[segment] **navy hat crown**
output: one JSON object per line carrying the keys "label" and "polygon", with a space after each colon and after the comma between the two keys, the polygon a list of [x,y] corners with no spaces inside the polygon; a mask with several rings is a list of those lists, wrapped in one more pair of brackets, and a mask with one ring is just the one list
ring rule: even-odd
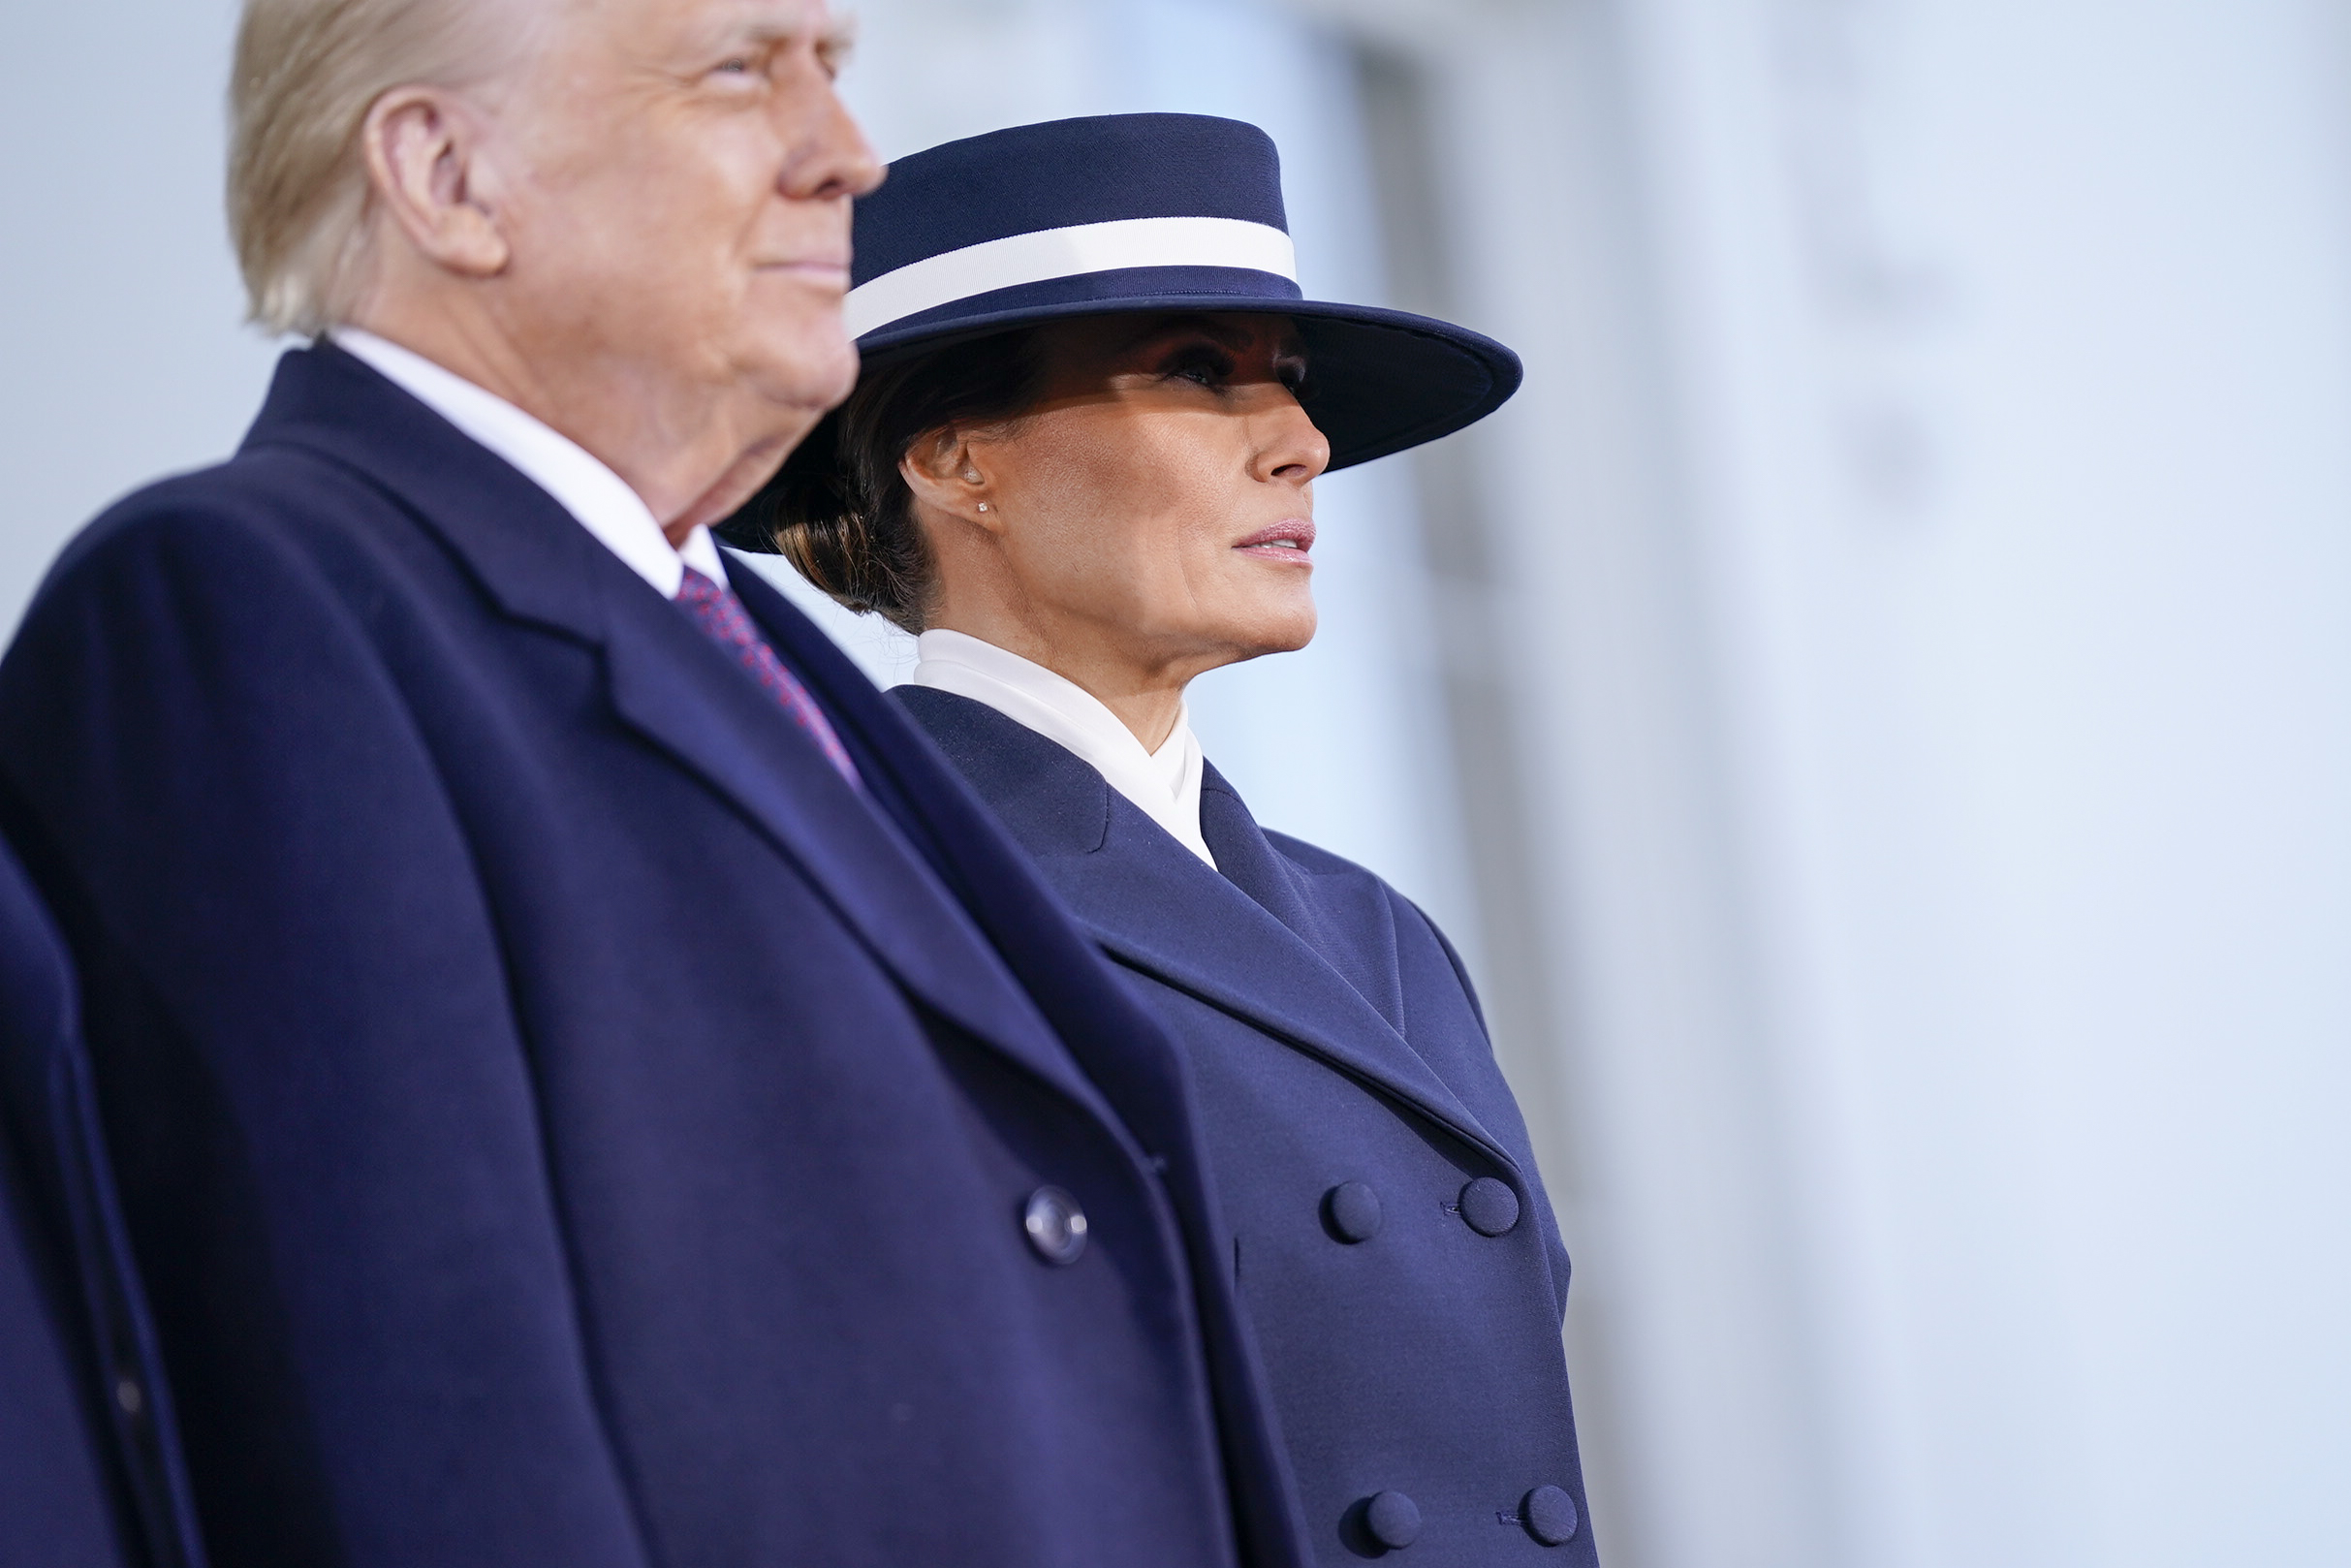
{"label": "navy hat crown", "polygon": [[1001,130],[938,146],[894,162],[882,187],[858,203],[853,284],[859,285],[932,256],[1016,235],[1100,223],[1172,217],[1222,218],[1287,231],[1277,148],[1266,132],[1245,122],[1190,114],[1143,113],[1073,119]]}
{"label": "navy hat crown", "polygon": [[1487,337],[1445,322],[1382,308],[1304,299],[1286,220],[1277,148],[1262,129],[1235,120],[1192,114],[1144,113],[1072,119],[1015,127],[940,145],[893,162],[884,184],[856,204],[852,282],[844,315],[869,364],[917,349],[1070,317],[1116,312],[1254,312],[1290,316],[1306,346],[1310,383],[1301,399],[1332,443],[1334,469],[1427,441],[1480,419],[1515,392],[1522,373],[1515,354]]}

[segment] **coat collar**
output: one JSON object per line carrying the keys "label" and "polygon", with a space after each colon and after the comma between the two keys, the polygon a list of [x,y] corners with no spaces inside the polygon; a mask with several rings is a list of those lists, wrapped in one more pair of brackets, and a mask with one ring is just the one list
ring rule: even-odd
{"label": "coat collar", "polygon": [[[1117,959],[1238,1017],[1419,1110],[1514,1170],[1517,1162],[1348,977],[1309,942],[1321,916],[1274,862],[1278,854],[1243,809],[1220,823],[1210,845],[1234,877],[1207,867],[1110,787],[1096,770],[1059,746],[980,703],[944,692],[904,686],[892,693],[942,746],[1040,863],[1048,879],[1098,942]],[[1242,880],[1266,885],[1273,910],[1243,889]],[[1210,787],[1239,805],[1238,797],[1219,778]]]}
{"label": "coat collar", "polygon": [[[688,618],[608,550],[544,490],[353,356],[326,344],[287,355],[245,447],[298,446],[325,455],[387,492],[447,546],[507,617],[600,648],[611,706],[620,719],[732,803],[805,872],[872,951],[928,1003],[1100,1113],[1100,1097],[1050,1041],[1023,995],[986,966],[954,961],[986,940],[937,941],[942,923],[961,923],[962,913],[925,874],[912,846],[810,746],[801,742],[771,703]],[[855,752],[873,754],[872,738],[855,733],[873,710],[848,715],[831,708]],[[803,617],[771,593],[761,601],[763,622]]]}
{"label": "coat collar", "polygon": [[243,444],[243,452],[294,446],[329,457],[392,497],[420,519],[455,553],[506,615],[595,644],[607,640],[595,568],[606,551],[549,493],[359,359],[323,340],[281,358],[266,401]]}

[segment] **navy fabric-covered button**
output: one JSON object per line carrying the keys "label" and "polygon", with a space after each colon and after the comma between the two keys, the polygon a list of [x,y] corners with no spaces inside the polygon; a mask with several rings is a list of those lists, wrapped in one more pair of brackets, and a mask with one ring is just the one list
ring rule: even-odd
{"label": "navy fabric-covered button", "polygon": [[1464,1222],[1484,1236],[1498,1237],[1510,1231],[1517,1223],[1520,1213],[1519,1199],[1508,1184],[1494,1177],[1480,1177],[1463,1186],[1459,1200],[1459,1211]]}
{"label": "navy fabric-covered button", "polygon": [[1557,1486],[1544,1486],[1529,1491],[1521,1503],[1520,1516],[1528,1533],[1545,1546],[1559,1546],[1573,1538],[1580,1524],[1579,1511],[1569,1493]]}
{"label": "navy fabric-covered button", "polygon": [[1088,1234],[1087,1218],[1071,1194],[1049,1184],[1036,1190],[1028,1199],[1023,1213],[1023,1227],[1031,1245],[1044,1260],[1058,1267],[1073,1264],[1085,1249]]}
{"label": "navy fabric-covered button", "polygon": [[1368,1499],[1364,1514],[1364,1525],[1373,1540],[1383,1547],[1397,1551],[1409,1546],[1418,1538],[1422,1524],[1421,1514],[1414,1500],[1399,1490],[1382,1490]]}
{"label": "navy fabric-covered button", "polygon": [[1343,1242],[1358,1243],[1368,1239],[1380,1231],[1383,1219],[1381,1203],[1375,1190],[1364,1182],[1351,1180],[1332,1187],[1325,1197],[1325,1214],[1332,1234]]}

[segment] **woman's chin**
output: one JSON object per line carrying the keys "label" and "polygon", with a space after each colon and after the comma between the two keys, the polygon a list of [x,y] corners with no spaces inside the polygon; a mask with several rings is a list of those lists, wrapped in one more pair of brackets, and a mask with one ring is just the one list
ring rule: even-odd
{"label": "woman's chin", "polygon": [[1248,657],[1298,651],[1308,645],[1317,630],[1317,612],[1309,601],[1302,607],[1283,607],[1280,611],[1253,617],[1240,641],[1250,649]]}

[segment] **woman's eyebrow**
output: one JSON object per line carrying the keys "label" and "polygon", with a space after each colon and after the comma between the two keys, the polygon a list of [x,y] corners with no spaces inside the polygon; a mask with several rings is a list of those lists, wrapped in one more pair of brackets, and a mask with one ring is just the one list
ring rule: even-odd
{"label": "woman's eyebrow", "polygon": [[1149,321],[1131,335],[1121,347],[1128,350],[1144,346],[1164,337],[1194,333],[1204,336],[1236,353],[1246,351],[1252,336],[1246,329],[1230,327],[1206,316],[1179,316]]}

